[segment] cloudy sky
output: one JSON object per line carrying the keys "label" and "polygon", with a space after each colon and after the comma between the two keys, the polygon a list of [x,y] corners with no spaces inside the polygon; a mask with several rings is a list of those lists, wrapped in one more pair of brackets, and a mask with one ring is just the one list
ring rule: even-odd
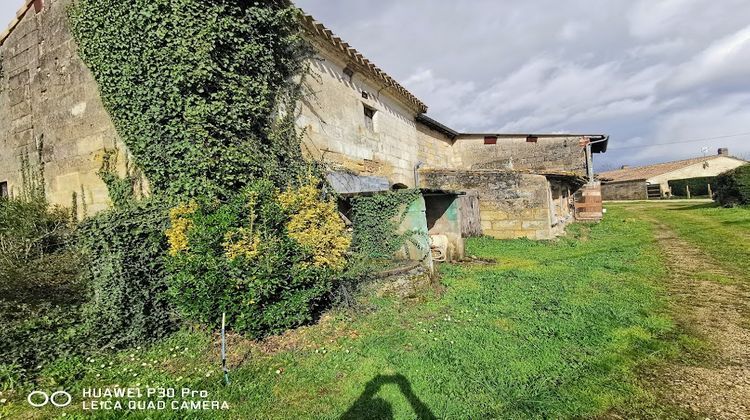
{"label": "cloudy sky", "polygon": [[[398,80],[430,106],[429,115],[460,131],[608,133],[611,137],[610,151],[598,162],[604,168],[697,156],[705,146],[714,154],[719,146],[727,146],[733,154],[750,158],[750,5],[747,0],[566,0],[532,0],[520,1],[482,0],[296,0],[298,4]],[[0,19],[9,21],[21,0],[2,0]]]}
{"label": "cloudy sky", "polygon": [[297,0],[298,4],[400,81],[430,106],[429,115],[461,131],[606,133],[611,135],[610,151],[598,162],[606,167],[699,156],[705,146],[714,154],[719,146],[729,147],[732,153],[750,158],[750,5],[747,0],[607,0],[537,0],[515,1],[481,0]]}

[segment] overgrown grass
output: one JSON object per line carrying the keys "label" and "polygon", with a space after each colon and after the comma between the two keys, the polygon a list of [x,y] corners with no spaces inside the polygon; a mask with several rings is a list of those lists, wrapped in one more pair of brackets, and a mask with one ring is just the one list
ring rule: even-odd
{"label": "overgrown grass", "polygon": [[[375,310],[366,313],[332,312],[317,325],[300,329],[278,340],[281,349],[261,352],[260,345],[236,338],[230,341],[231,385],[223,385],[216,339],[205,332],[185,331],[149,349],[137,349],[91,359],[64,359],[44,371],[40,382],[49,389],[64,388],[77,397],[78,406],[35,412],[42,416],[65,412],[68,418],[80,415],[80,389],[92,386],[167,386],[209,390],[211,400],[227,400],[230,411],[186,412],[158,411],[131,413],[133,417],[165,418],[192,415],[220,418],[400,418],[507,418],[596,416],[631,401],[650,397],[638,384],[636,368],[674,353],[675,347],[662,338],[673,332],[673,325],[663,313],[662,291],[655,283],[664,273],[649,224],[625,217],[625,210],[613,208],[603,224],[573,227],[568,237],[552,242],[504,241],[482,238],[468,241],[468,253],[498,261],[494,264],[442,265],[441,270],[442,294],[429,290],[415,302],[369,295],[362,298]],[[7,415],[33,414],[20,395],[0,410]],[[121,418],[122,412],[99,412],[99,417]]]}

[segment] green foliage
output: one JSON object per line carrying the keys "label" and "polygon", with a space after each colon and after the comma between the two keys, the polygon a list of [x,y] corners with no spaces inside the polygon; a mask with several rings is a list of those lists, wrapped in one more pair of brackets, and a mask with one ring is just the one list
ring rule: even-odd
{"label": "green foliage", "polygon": [[[230,411],[202,411],[201,418],[308,418],[340,418],[355,406],[361,418],[427,418],[430,412],[437,418],[567,419],[608,416],[639,396],[651,397],[636,373],[676,351],[667,337],[675,331],[665,314],[664,267],[649,224],[636,219],[649,213],[612,209],[601,224],[580,227],[582,240],[567,237],[551,242],[473,238],[467,242],[469,253],[496,260],[497,264],[441,264],[442,294],[420,293],[418,305],[390,297],[358,296],[379,310],[365,313],[334,311],[324,322],[285,335],[282,345],[263,352],[277,340],[261,343],[234,338],[228,346],[229,360],[245,360],[230,371],[231,386],[224,386],[217,360],[216,336],[202,331],[179,333],[151,347],[98,357],[95,362],[78,365],[86,376],[76,383],[81,387],[145,383],[208,390],[213,399],[229,401]],[[631,414],[624,418],[663,418],[675,413],[668,411],[662,416]],[[68,407],[68,416],[84,413],[79,405]],[[22,414],[35,413],[21,401]],[[381,381],[385,377],[402,376],[402,381]],[[99,368],[113,362],[117,368]]]}
{"label": "green foliage", "polygon": [[717,201],[723,206],[746,205],[750,204],[750,164],[746,164],[733,170],[720,174],[717,178]]}
{"label": "green foliage", "polygon": [[150,341],[164,336],[175,328],[174,310],[169,302],[167,291],[165,261],[168,246],[164,232],[168,225],[168,206],[154,198],[104,211],[81,223],[78,234],[85,265],[83,276],[90,290],[89,300],[84,307],[89,329],[93,335],[92,342],[98,345],[117,347]]}
{"label": "green foliage", "polygon": [[[224,203],[208,200],[173,211],[172,227],[169,232],[174,251],[169,263],[172,297],[185,317],[215,327],[220,324],[222,312],[226,312],[229,328],[256,336],[283,331],[312,320],[333,286],[337,273],[331,268],[314,264],[312,251],[289,237],[286,228],[292,216],[277,199],[278,190],[268,180],[252,183],[239,195]],[[181,238],[184,232],[186,240]]]}
{"label": "green foliage", "polygon": [[296,9],[279,1],[187,0],[77,0],[69,11],[72,30],[79,47],[79,53],[94,75],[106,106],[121,137],[156,194],[183,197],[211,196],[225,198],[257,178],[268,176],[281,186],[304,165],[298,135],[292,126],[298,82],[295,78],[305,71],[305,59],[310,51],[300,34]]}
{"label": "green foliage", "polygon": [[419,190],[397,190],[395,191],[379,193],[371,196],[360,196],[352,199],[352,206],[354,231],[352,248],[364,259],[391,259],[394,254],[416,232],[410,231],[398,233],[399,225],[403,222],[409,204],[419,197]]}
{"label": "green foliage", "polygon": [[127,168],[127,172],[124,177],[120,177],[116,171],[116,166],[118,150],[107,150],[103,156],[101,169],[97,173],[107,187],[109,196],[114,207],[123,207],[135,199],[134,189],[137,177],[131,173],[131,168]]}
{"label": "green foliage", "polygon": [[0,373],[0,388],[17,386],[21,382],[32,378],[39,368],[57,357],[71,354],[80,348],[81,333],[78,326],[81,320],[79,309],[85,295],[83,288],[77,280],[78,267],[76,254],[69,249],[69,240],[73,232],[68,212],[58,207],[51,207],[42,199],[27,201],[16,199],[0,199]]}
{"label": "green foliage", "polygon": [[716,177],[699,177],[695,178],[691,178],[675,180],[671,180],[668,182],[673,196],[682,197],[687,197],[687,187],[689,187],[691,197],[704,196],[709,196],[708,185],[711,185],[712,190],[716,188]]}

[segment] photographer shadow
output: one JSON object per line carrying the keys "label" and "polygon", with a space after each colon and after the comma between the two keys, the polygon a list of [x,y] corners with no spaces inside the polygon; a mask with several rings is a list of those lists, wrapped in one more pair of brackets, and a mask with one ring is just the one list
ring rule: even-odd
{"label": "photographer shadow", "polygon": [[430,410],[414,393],[408,380],[403,375],[398,374],[394,375],[378,375],[371,380],[366,384],[364,392],[340,418],[342,420],[369,419],[393,419],[394,416],[391,404],[379,397],[375,396],[382,386],[390,384],[394,384],[398,386],[401,393],[406,398],[415,414],[415,418],[422,420],[436,420],[437,418]]}

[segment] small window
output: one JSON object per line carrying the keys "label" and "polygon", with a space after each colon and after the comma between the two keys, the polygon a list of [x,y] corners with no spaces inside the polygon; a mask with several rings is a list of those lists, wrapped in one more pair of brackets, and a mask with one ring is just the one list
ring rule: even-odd
{"label": "small window", "polygon": [[374,131],[374,120],[376,112],[376,110],[366,105],[362,105],[364,106],[364,113],[365,125],[368,130],[373,131]]}
{"label": "small window", "polygon": [[497,136],[485,136],[484,139],[484,144],[487,145],[495,145],[497,142]]}
{"label": "small window", "polygon": [[0,182],[0,198],[8,198],[9,196],[8,182],[6,181],[2,182]]}

